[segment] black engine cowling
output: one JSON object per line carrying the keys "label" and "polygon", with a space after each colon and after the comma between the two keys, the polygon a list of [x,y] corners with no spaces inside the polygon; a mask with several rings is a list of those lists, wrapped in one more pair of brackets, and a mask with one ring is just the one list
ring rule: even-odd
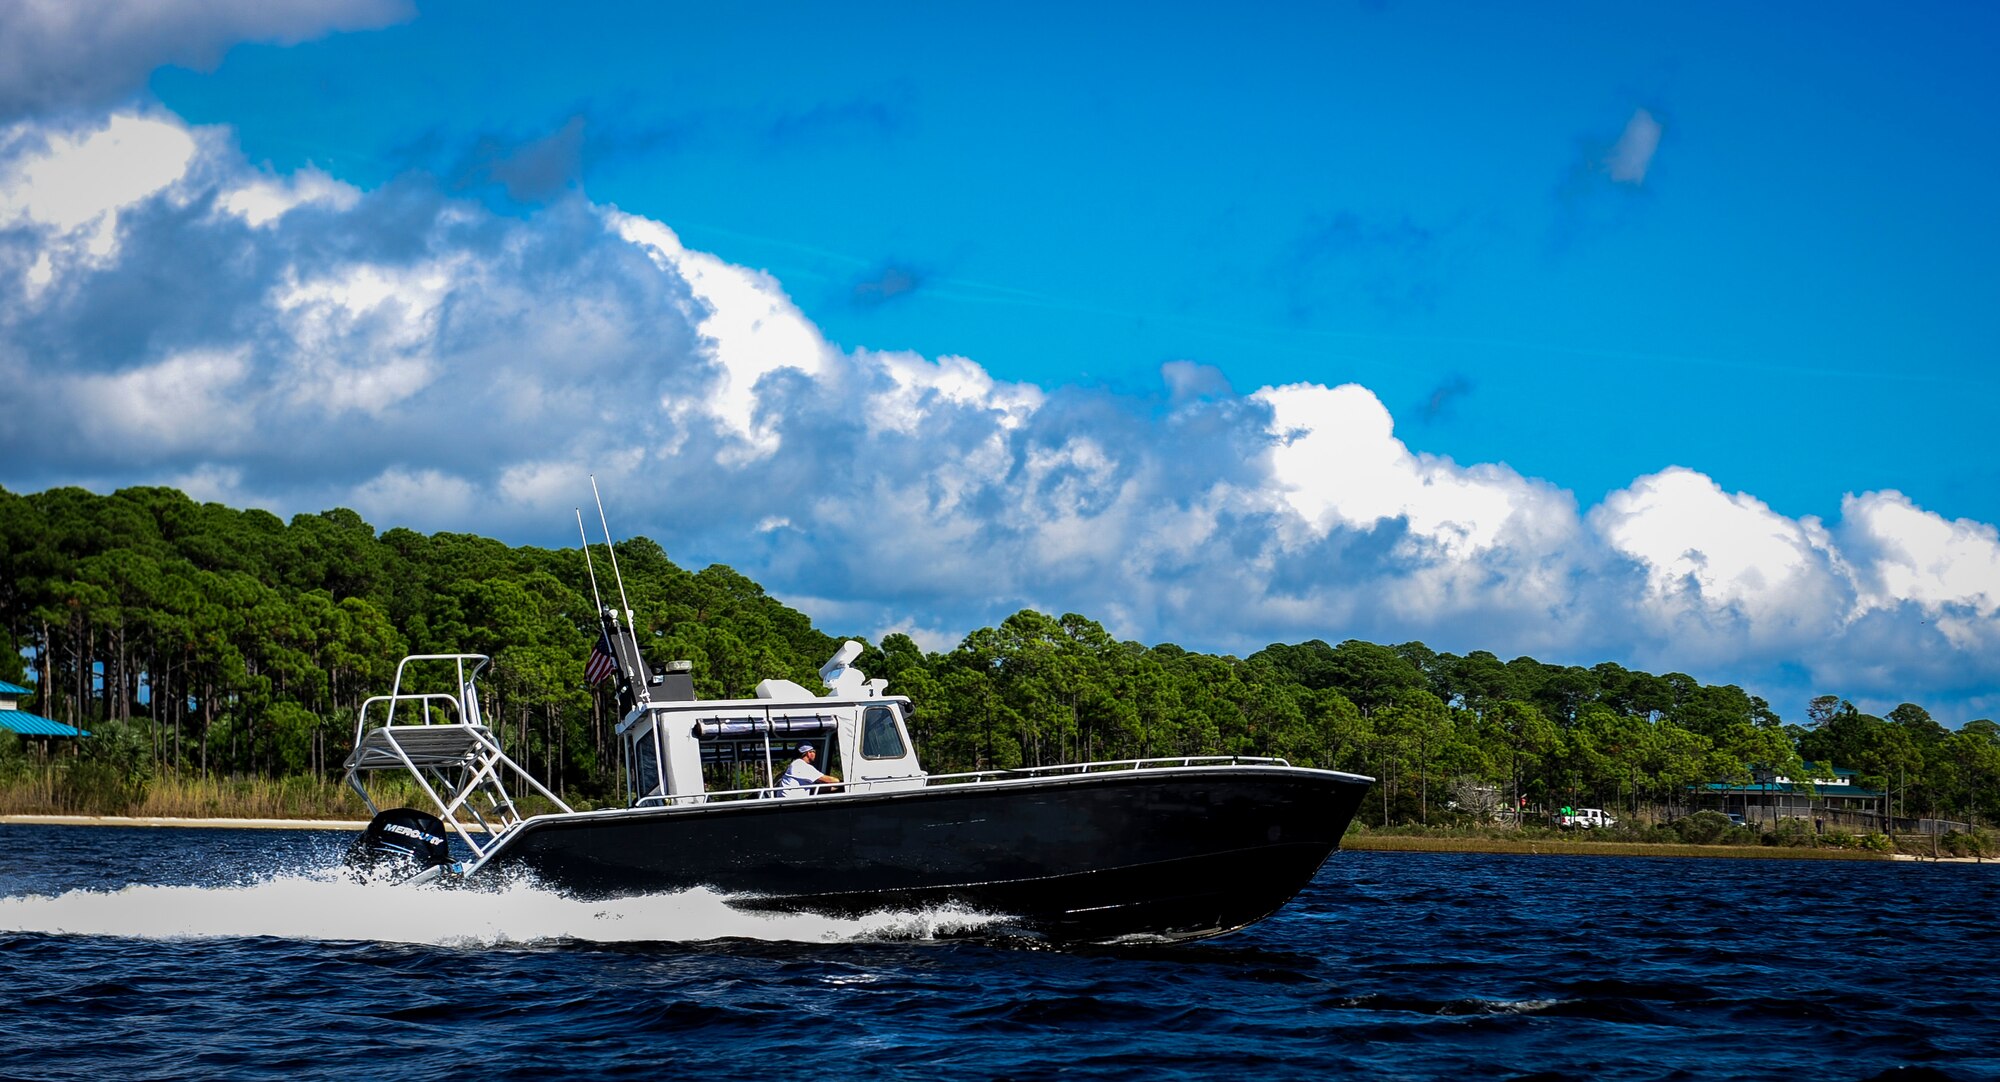
{"label": "black engine cowling", "polygon": [[352,876],[365,881],[402,881],[435,867],[450,867],[453,863],[446,829],[440,817],[415,809],[397,808],[383,811],[376,815],[362,834],[355,839],[345,856],[345,863]]}

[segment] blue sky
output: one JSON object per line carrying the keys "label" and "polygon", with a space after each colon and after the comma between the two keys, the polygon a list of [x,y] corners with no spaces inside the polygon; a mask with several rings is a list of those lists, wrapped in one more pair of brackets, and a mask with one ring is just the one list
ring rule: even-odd
{"label": "blue sky", "polygon": [[[1576,3],[1523,14],[1489,5],[1301,5],[1230,23],[1215,8],[1056,5],[945,13],[935,5],[767,8],[761,15],[683,5],[594,13],[439,3],[405,25],[292,47],[240,46],[214,74],[169,67],[152,80],[167,105],[192,121],[234,125],[247,155],[287,169],[310,163],[369,187],[417,167],[515,214],[568,190],[668,222],[692,245],[771,272],[836,343],[968,355],[1001,377],[1153,390],[1161,362],[1185,358],[1217,366],[1241,388],[1302,379],[1364,382],[1438,454],[1510,464],[1594,498],[1651,469],[1688,464],[1793,514],[1830,513],[1846,491],[1894,486],[1944,514],[2000,520],[2000,471],[1973,418],[1938,406],[2000,393],[1983,302],[1995,296],[1996,215],[1987,196],[2000,138],[1983,113],[2000,92],[1984,52],[1996,18],[1972,6],[1892,19],[1873,5],[1699,6],[1667,14]],[[1602,160],[1640,108],[1662,127],[1642,181],[1614,181]],[[509,192],[482,160],[546,140],[548,163]]]}
{"label": "blue sky", "polygon": [[[315,1],[278,12],[196,3],[11,14],[12,76],[0,77],[0,273],[20,279],[0,313],[0,369],[58,377],[38,426],[0,426],[0,484],[164,484],[285,513],[348,504],[377,522],[561,544],[584,471],[609,480],[614,514],[688,563],[730,562],[838,631],[908,630],[935,648],[1024,604],[1100,617],[1122,636],[1241,652],[1278,639],[1359,637],[1588,663],[1606,659],[1750,686],[1792,719],[1818,691],[1883,708],[1914,698],[1954,721],[2000,709],[2000,468],[1981,423],[2000,394],[1991,317],[1996,287],[1994,14],[1981,7],[1497,5],[694,7]],[[68,210],[44,178],[80,175],[95,195]],[[108,161],[127,184],[57,164]]]}

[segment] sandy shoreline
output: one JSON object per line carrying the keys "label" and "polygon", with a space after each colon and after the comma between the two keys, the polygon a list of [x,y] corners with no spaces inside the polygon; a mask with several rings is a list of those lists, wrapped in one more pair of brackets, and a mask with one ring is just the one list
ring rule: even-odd
{"label": "sandy shoreline", "polygon": [[367,820],[302,820],[280,819],[151,817],[62,815],[0,815],[0,824],[141,827],[191,827],[247,829],[312,829],[357,831],[367,828]]}

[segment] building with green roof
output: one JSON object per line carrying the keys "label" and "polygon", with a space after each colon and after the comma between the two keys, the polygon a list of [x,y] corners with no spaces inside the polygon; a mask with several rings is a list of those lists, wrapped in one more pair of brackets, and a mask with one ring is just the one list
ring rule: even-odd
{"label": "building with green roof", "polygon": [[1761,767],[1751,767],[1752,780],[1747,783],[1723,782],[1694,787],[1698,794],[1715,799],[1722,811],[1740,814],[1746,821],[1768,823],[1783,819],[1822,820],[1830,817],[1846,826],[1879,818],[1886,793],[1858,785],[1856,770],[1806,763],[1810,782],[1797,780]]}

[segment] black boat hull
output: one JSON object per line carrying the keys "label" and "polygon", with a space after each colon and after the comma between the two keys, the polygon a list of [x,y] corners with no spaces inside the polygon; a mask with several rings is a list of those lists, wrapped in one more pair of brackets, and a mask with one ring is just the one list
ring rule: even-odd
{"label": "black boat hull", "polygon": [[1132,937],[1184,940],[1226,933],[1267,916],[1294,896],[1335,849],[1368,786],[1366,778],[1276,765],[1154,769],[1037,777],[973,784],[939,785],[893,793],[860,793],[536,817],[516,828],[477,874],[523,869],[583,896],[607,897],[708,887],[746,907],[845,915],[953,904],[1004,917],[1007,926],[1058,941],[1099,942]]}

